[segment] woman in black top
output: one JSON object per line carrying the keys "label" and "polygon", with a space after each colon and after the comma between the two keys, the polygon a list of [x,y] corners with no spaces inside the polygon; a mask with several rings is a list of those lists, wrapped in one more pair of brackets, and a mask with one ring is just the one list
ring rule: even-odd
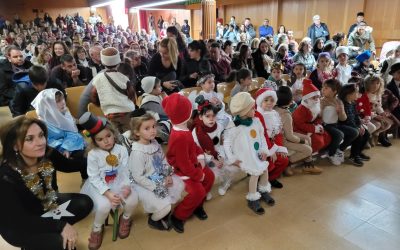
{"label": "woman in black top", "polygon": [[60,249],[75,249],[78,238],[77,232],[72,225],[86,217],[92,209],[93,203],[87,195],[73,193],[58,193],[53,184],[55,175],[55,170],[51,161],[47,159],[47,126],[39,120],[20,116],[1,128],[1,142],[4,146],[2,153],[3,158],[0,168],[0,195],[5,202],[0,208],[0,233],[5,240],[12,245],[26,249],[56,250]]}
{"label": "woman in black top", "polygon": [[205,45],[196,40],[195,40],[188,45],[189,53],[189,59],[186,59],[182,67],[182,71],[180,76],[180,80],[185,87],[192,87],[196,86],[198,79],[203,75],[211,73],[211,67],[209,62],[204,56],[206,53],[206,49]]}
{"label": "woman in black top", "polygon": [[231,68],[237,70],[239,70],[243,68],[247,68],[248,69],[254,73],[254,63],[252,57],[251,50],[249,46],[245,44],[242,44],[239,50],[239,55],[235,56],[234,57],[231,63]]}
{"label": "woman in black top", "polygon": [[254,62],[254,66],[258,77],[262,77],[266,79],[269,77],[274,56],[272,54],[270,46],[266,40],[261,40],[260,44],[259,44],[258,48],[252,55]]}
{"label": "woman in black top", "polygon": [[177,44],[174,38],[164,38],[159,45],[159,52],[154,55],[150,62],[148,73],[149,76],[154,76],[160,79],[162,83],[163,90],[168,94],[175,92],[179,92],[181,85],[178,80],[180,75],[181,69],[181,61],[178,56],[179,54]]}

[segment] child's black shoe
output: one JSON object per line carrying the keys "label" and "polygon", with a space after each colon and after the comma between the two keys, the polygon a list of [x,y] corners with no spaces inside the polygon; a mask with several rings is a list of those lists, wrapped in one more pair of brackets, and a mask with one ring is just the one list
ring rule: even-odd
{"label": "child's black shoe", "polygon": [[371,158],[368,156],[362,153],[360,153],[359,156],[362,161],[369,161]]}
{"label": "child's black shoe", "polygon": [[275,188],[280,188],[278,189],[283,188],[283,184],[281,183],[276,179],[271,181],[270,182],[271,186]]}
{"label": "child's black shoe", "polygon": [[263,215],[265,212],[264,208],[262,208],[260,204],[260,200],[256,200],[252,201],[248,200],[248,207],[257,214],[259,215]]}
{"label": "child's black shoe", "polygon": [[184,221],[177,218],[173,215],[171,215],[170,218],[170,223],[172,227],[173,227],[175,231],[179,233],[183,233],[184,231]]}
{"label": "child's black shoe", "polygon": [[360,157],[358,156],[351,156],[349,159],[349,160],[354,166],[361,167],[363,166],[363,163]]}
{"label": "child's black shoe", "polygon": [[194,210],[193,214],[199,219],[201,220],[205,220],[209,217],[208,216],[204,210],[203,206],[202,205],[200,206]]}
{"label": "child's black shoe", "polygon": [[268,192],[259,193],[261,194],[261,199],[265,202],[268,204],[266,205],[273,206],[275,205],[275,200],[270,196]]}
{"label": "child's black shoe", "polygon": [[165,217],[157,221],[155,221],[151,219],[151,215],[149,215],[148,222],[148,224],[151,228],[162,231],[169,230],[171,229],[168,219],[168,215]]}

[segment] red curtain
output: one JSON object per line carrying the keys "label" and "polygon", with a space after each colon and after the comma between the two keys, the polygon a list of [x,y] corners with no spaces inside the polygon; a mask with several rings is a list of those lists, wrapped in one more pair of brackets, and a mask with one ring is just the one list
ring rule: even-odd
{"label": "red curtain", "polygon": [[148,29],[148,21],[147,12],[142,10],[139,10],[139,11],[140,27],[141,25],[140,29],[144,29],[148,32],[149,32]]}

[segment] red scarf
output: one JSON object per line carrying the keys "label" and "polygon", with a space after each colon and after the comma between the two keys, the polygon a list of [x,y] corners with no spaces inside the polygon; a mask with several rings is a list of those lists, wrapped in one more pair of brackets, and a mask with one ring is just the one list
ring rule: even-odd
{"label": "red scarf", "polygon": [[197,117],[195,120],[196,135],[198,139],[200,146],[206,153],[211,155],[216,159],[218,159],[218,154],[215,150],[213,139],[207,134],[213,132],[217,129],[217,124],[213,124],[215,125],[213,127],[209,127],[207,126]]}

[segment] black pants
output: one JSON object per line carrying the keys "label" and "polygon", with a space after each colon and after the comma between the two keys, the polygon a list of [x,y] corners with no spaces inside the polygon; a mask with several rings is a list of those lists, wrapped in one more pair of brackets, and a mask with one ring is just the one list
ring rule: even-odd
{"label": "black pants", "polygon": [[[11,232],[7,231],[2,233],[3,238],[10,244],[14,246],[23,248],[25,250],[63,250],[63,239],[60,233],[55,232],[43,233],[28,232],[24,231],[18,232],[13,231]],[[65,193],[63,194],[58,194],[58,204],[61,204],[69,200],[71,200],[67,208],[67,210],[76,216],[70,217],[63,217],[60,219],[72,225],[81,220],[85,218],[91,211],[93,207],[93,202],[87,195],[75,193]]]}
{"label": "black pants", "polygon": [[[84,155],[84,151],[78,151],[73,153],[70,158],[67,158],[58,151],[54,149],[52,149],[49,154],[49,159],[53,164],[55,170],[66,173],[79,172],[80,172],[82,179],[86,179],[88,178],[87,171],[87,159]],[[53,187],[58,187],[56,181],[56,174],[53,179]]]}
{"label": "black pants", "polygon": [[336,124],[328,124],[324,126],[325,130],[330,134],[332,139],[330,144],[327,149],[328,149],[329,156],[333,156],[336,152],[337,148],[343,151],[349,146],[353,144],[351,143],[357,138],[358,134],[358,130],[352,127],[346,125]]}
{"label": "black pants", "polygon": [[363,135],[359,135],[353,142],[351,148],[351,157],[359,156],[362,151],[367,143],[370,136],[369,132],[366,129],[365,132]]}

